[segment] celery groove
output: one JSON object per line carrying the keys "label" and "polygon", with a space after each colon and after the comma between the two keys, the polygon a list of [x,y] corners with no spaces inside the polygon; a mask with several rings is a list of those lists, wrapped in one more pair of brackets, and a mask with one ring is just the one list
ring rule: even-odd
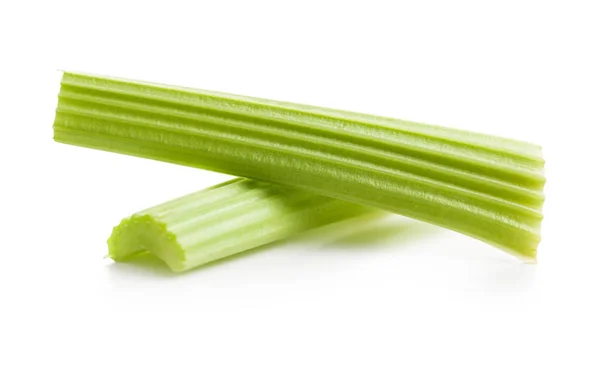
{"label": "celery groove", "polygon": [[117,261],[123,261],[152,254],[160,258],[174,271],[180,272],[317,227],[375,211],[370,208],[294,189],[287,188],[252,180],[238,178],[216,186],[182,197],[132,215],[115,227],[108,241],[110,257]]}
{"label": "celery groove", "polygon": [[529,143],[452,129],[356,113],[214,92],[64,72],[54,126],[54,137],[56,141],[176,163],[269,182],[363,205],[368,205],[441,226],[476,238],[529,260],[534,260],[539,241],[545,178],[543,172],[544,163],[540,147]]}

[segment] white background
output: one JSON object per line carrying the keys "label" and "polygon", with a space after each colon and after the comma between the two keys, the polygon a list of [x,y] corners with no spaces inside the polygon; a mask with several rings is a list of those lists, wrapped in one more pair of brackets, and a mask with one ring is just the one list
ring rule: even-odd
{"label": "white background", "polygon": [[[600,14],[593,1],[441,1],[437,2],[215,1],[188,2],[64,1],[7,1],[0,4],[1,216],[2,260],[0,270],[0,382],[5,383],[476,383],[600,382],[600,279],[598,166]],[[103,258],[112,226],[131,213],[227,179],[224,175],[53,143],[51,128],[62,69],[111,75],[359,111],[503,135],[543,144],[547,167],[546,206],[538,265],[525,265],[487,245],[447,231],[393,217],[363,225],[347,225],[313,233],[183,275],[174,275],[160,265],[116,265]]]}

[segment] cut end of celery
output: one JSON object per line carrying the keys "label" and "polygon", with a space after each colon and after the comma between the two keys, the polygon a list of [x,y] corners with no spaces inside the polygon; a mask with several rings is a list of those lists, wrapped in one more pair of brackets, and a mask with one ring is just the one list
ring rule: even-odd
{"label": "cut end of celery", "polygon": [[178,242],[175,235],[167,230],[167,226],[151,215],[134,215],[129,218],[123,220],[118,226],[114,227],[113,231],[108,241],[109,257],[118,262],[130,261],[132,259],[141,255],[154,255],[164,262],[173,272],[180,272],[186,270],[185,257],[184,251]]}

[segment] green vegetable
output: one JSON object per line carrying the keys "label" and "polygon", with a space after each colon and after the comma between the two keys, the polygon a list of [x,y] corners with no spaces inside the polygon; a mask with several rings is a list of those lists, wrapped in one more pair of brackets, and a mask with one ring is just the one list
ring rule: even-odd
{"label": "green vegetable", "polygon": [[475,133],[375,116],[213,92],[65,72],[63,77],[54,127],[56,141],[176,163],[261,180],[359,204],[371,206],[442,226],[484,241],[529,260],[534,260],[540,237],[544,186],[543,161],[540,147],[527,143]]}
{"label": "green vegetable", "polygon": [[252,180],[238,178],[216,186],[179,198],[135,214],[121,222],[114,230],[108,241],[110,257],[119,262],[150,254],[158,256],[174,271],[183,271],[311,229],[374,211],[374,209],[298,190],[286,188]]}

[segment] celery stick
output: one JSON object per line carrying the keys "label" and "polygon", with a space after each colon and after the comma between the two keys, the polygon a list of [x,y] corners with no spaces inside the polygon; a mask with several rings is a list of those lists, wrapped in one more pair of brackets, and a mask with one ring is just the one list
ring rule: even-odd
{"label": "celery stick", "polygon": [[371,208],[294,189],[287,188],[252,180],[240,178],[179,198],[135,214],[121,222],[113,231],[108,241],[110,257],[117,261],[124,261],[149,254],[159,257],[174,271],[183,271],[311,229],[352,217],[377,211]]}
{"label": "celery stick", "polygon": [[351,202],[383,209],[454,230],[489,243],[528,260],[535,260],[542,217],[544,175],[541,148],[532,144],[487,135],[375,116],[227,94],[66,72],[63,77],[54,127],[56,141],[176,163],[265,181]]}

